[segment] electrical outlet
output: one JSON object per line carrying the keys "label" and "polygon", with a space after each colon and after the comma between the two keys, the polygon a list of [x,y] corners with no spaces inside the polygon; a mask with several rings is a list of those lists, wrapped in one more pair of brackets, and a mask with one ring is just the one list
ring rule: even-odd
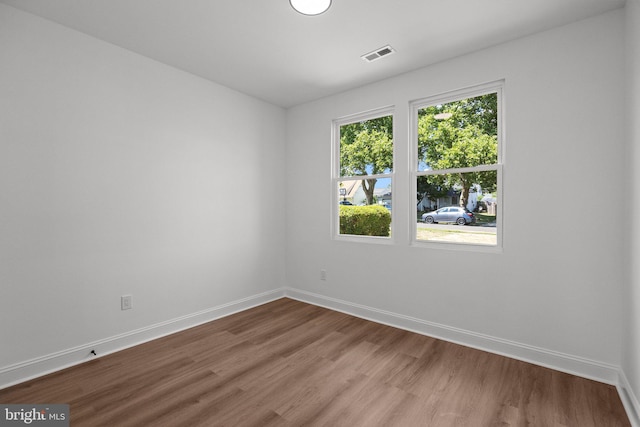
{"label": "electrical outlet", "polygon": [[121,297],[121,310],[128,310],[132,308],[132,296],[130,295],[124,295],[122,296]]}
{"label": "electrical outlet", "polygon": [[321,269],[320,272],[320,280],[325,281],[327,280],[327,271],[325,269]]}

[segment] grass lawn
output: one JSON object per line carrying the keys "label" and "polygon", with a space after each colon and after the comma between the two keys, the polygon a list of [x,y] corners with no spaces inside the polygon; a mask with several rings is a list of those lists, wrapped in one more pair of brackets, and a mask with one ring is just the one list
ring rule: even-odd
{"label": "grass lawn", "polygon": [[489,224],[491,223],[495,224],[496,222],[496,215],[492,215],[485,213],[473,213],[476,218],[476,224],[479,225]]}

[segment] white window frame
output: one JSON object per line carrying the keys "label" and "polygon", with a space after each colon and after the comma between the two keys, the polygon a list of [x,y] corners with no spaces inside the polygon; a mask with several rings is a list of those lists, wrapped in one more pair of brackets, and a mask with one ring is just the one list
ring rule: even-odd
{"label": "white window frame", "polygon": [[[409,158],[410,165],[409,169],[411,177],[410,182],[410,190],[412,195],[417,194],[417,176],[467,172],[476,172],[493,170],[497,171],[497,240],[496,245],[484,245],[475,243],[431,241],[417,239],[417,225],[415,204],[410,207],[410,216],[409,220],[412,246],[444,249],[484,251],[491,252],[501,252],[503,247],[504,200],[503,170],[504,166],[504,80],[488,83],[420,99],[410,102],[410,124],[409,139],[410,143]],[[470,167],[429,171],[418,171],[418,113],[420,109],[435,105],[448,103],[487,94],[496,92],[498,109],[497,116],[498,121],[497,128],[498,150],[496,164]],[[412,197],[412,202],[416,199]]]}
{"label": "white window frame", "polygon": [[374,119],[386,116],[392,116],[393,122],[393,167],[390,173],[367,175],[367,177],[379,179],[384,178],[391,178],[392,207],[396,184],[395,171],[397,167],[396,160],[396,149],[397,151],[396,134],[395,106],[388,106],[342,117],[332,121],[332,166],[331,174],[332,178],[331,187],[331,233],[334,240],[372,243],[387,244],[394,244],[394,229],[395,225],[394,216],[394,208],[391,209],[391,237],[379,236],[370,236],[348,235],[340,234],[339,211],[339,206],[338,202],[339,198],[338,184],[342,181],[355,180],[361,180],[364,176],[340,176],[340,130],[341,126],[353,123]]}

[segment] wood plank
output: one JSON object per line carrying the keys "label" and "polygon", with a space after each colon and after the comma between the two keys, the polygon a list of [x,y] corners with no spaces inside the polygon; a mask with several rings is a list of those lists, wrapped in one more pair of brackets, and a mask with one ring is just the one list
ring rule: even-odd
{"label": "wood plank", "polygon": [[113,354],[0,391],[0,403],[69,403],[73,426],[334,426],[478,426],[501,425],[526,426],[630,426],[615,387],[500,356],[431,338],[296,301],[284,298],[279,300]]}

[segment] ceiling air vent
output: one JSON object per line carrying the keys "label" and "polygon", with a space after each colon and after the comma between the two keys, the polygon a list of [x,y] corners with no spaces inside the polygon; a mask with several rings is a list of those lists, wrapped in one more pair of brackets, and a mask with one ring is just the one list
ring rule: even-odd
{"label": "ceiling air vent", "polygon": [[391,46],[387,45],[369,53],[365,54],[360,57],[367,62],[371,62],[376,60],[385,56],[387,56],[395,52],[395,51]]}

